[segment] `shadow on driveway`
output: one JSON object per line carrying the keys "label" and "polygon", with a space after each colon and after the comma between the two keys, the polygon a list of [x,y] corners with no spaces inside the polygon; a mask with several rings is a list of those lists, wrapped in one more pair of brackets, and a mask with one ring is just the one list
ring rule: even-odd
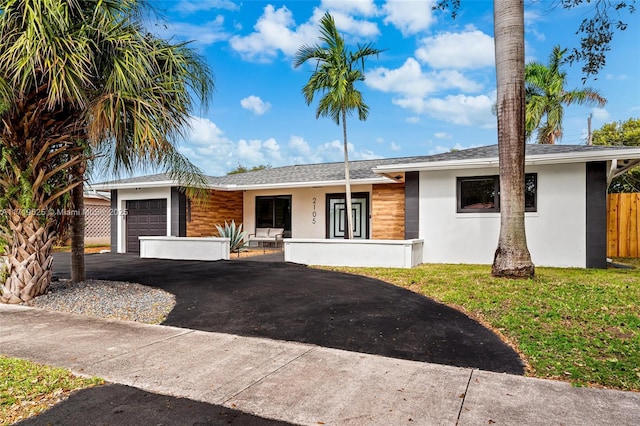
{"label": "shadow on driveway", "polygon": [[[176,306],[163,324],[185,328],[308,343],[327,347],[405,359],[523,375],[523,365],[517,353],[489,330],[460,312],[405,289],[373,279],[347,274],[313,269],[305,266],[280,262],[271,263],[239,260],[211,262],[140,259],[136,255],[116,254],[86,255],[87,278],[134,282],[164,289],[176,296]],[[69,278],[70,253],[57,253],[53,269],[59,278]]]}
{"label": "shadow on driveway", "polygon": [[55,425],[68,426],[98,426],[117,425],[121,426],[154,425],[172,426],[197,425],[282,426],[290,425],[290,423],[267,419],[219,406],[187,399],[155,394],[128,386],[111,384],[82,390],[74,393],[66,400],[37,415],[15,424],[23,426]]}

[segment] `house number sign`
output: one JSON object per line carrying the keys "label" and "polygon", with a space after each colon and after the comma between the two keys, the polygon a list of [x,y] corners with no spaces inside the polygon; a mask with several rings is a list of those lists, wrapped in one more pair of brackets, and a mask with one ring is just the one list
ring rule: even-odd
{"label": "house number sign", "polygon": [[312,215],[312,224],[316,224],[317,220],[317,213],[316,209],[317,199],[318,198],[314,197],[312,199],[312,208],[313,206]]}

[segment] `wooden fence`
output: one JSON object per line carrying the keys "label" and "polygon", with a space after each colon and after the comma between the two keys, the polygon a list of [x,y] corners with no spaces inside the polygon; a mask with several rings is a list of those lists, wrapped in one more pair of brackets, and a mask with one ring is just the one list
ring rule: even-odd
{"label": "wooden fence", "polygon": [[640,193],[616,193],[608,195],[607,228],[607,257],[629,257],[640,258]]}

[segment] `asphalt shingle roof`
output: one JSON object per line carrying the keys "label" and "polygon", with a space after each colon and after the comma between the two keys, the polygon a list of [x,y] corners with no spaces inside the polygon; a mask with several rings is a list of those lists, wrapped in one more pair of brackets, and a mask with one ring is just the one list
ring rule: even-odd
{"label": "asphalt shingle roof", "polygon": [[[239,185],[237,186],[340,181],[344,180],[344,163],[340,162],[330,163],[309,164],[278,167],[243,173],[217,177],[208,176],[207,181],[212,186]],[[498,157],[498,145],[493,145],[479,147],[433,155],[354,161],[350,161],[350,175],[352,180],[381,178],[371,170],[381,165],[403,164],[469,160]],[[609,150],[624,150],[630,148],[622,146],[552,145],[527,144],[526,149],[526,155],[546,155],[593,152]],[[162,173],[152,175],[122,179],[108,184],[149,183],[167,181],[171,180],[168,174]]]}

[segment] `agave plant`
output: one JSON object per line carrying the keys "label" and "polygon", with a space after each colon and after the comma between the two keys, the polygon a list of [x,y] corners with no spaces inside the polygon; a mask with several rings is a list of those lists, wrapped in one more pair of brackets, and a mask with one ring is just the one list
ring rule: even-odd
{"label": "agave plant", "polygon": [[246,250],[247,240],[246,242],[247,233],[242,230],[242,223],[237,227],[234,220],[229,225],[225,220],[224,227],[220,225],[215,225],[218,231],[219,236],[223,238],[230,238],[230,251],[233,252],[239,253],[242,251]]}

